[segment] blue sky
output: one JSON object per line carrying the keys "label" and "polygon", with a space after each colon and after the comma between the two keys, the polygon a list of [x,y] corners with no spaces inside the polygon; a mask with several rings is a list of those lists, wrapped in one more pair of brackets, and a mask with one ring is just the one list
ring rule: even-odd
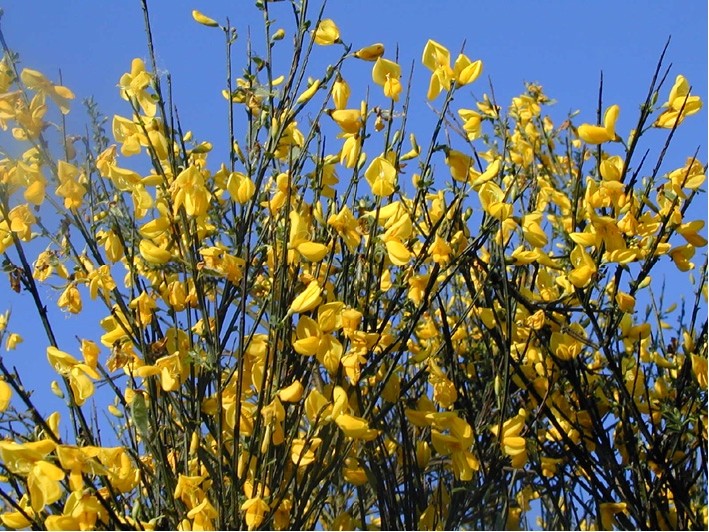
{"label": "blue sky", "polygon": [[[584,3],[561,1],[535,2],[498,2],[409,0],[373,1],[331,0],[324,14],[338,23],[343,39],[359,47],[375,42],[385,43],[388,58],[393,56],[397,45],[404,72],[415,61],[415,79],[424,91],[427,75],[419,57],[429,37],[457,52],[465,40],[467,55],[484,60],[484,74],[471,89],[476,96],[488,91],[488,77],[492,80],[498,99],[504,103],[523,90],[523,81],[538,81],[557,102],[556,110],[561,116],[579,108],[590,121],[595,115],[599,74],[604,70],[606,102],[621,104],[620,130],[630,128],[639,102],[644,96],[654,66],[668,36],[673,36],[668,55],[675,72],[687,76],[697,94],[707,95],[707,6],[705,2],[674,3],[637,1]],[[65,82],[81,98],[93,95],[106,114],[127,113],[127,107],[117,96],[116,85],[121,74],[128,71],[132,57],[147,57],[140,2],[68,2],[11,0],[5,3],[3,27],[10,46],[21,53],[25,63],[56,79],[60,68]],[[241,34],[236,49],[242,51],[249,26],[257,43],[262,31],[261,18],[250,0],[224,1],[176,1],[150,3],[159,67],[171,73],[181,117],[199,135],[215,137],[224,122],[218,119],[225,107],[220,91],[225,80],[221,32],[193,23],[190,11],[195,8],[222,22],[228,17]],[[706,111],[683,126],[681,144],[703,145],[706,154]],[[364,97],[364,83],[371,84],[368,64],[360,64],[361,68],[352,72],[353,97]],[[289,2],[276,2],[271,9],[278,22],[290,23]],[[336,58],[337,51],[320,49],[324,60]],[[425,104],[420,97],[418,104],[425,115]],[[313,12],[321,3],[312,2]],[[216,117],[217,129],[211,127]]]}
{"label": "blue sky", "polygon": [[[356,48],[376,42],[385,43],[388,58],[393,58],[397,47],[404,73],[415,63],[411,126],[416,131],[424,131],[434,116],[424,103],[428,73],[420,63],[421,52],[429,37],[447,46],[455,55],[464,43],[468,57],[484,60],[484,73],[469,91],[479,98],[493,84],[498,101],[505,105],[524,90],[524,81],[538,81],[557,103],[552,113],[560,123],[570,111],[582,110],[576,121],[595,121],[600,71],[604,74],[604,105],[617,103],[622,107],[617,131],[625,136],[636,120],[638,107],[645,97],[656,61],[668,37],[672,37],[666,62],[673,68],[660,99],[665,98],[677,73],[684,74],[707,105],[707,2],[596,1],[496,2],[412,0],[377,1],[331,0],[324,14],[337,22],[344,40]],[[56,82],[61,69],[62,81],[78,95],[69,124],[82,134],[85,116],[78,102],[92,95],[105,115],[130,115],[129,106],[118,97],[117,82],[134,57],[147,58],[140,2],[70,2],[13,0],[4,2],[3,31],[10,47],[21,54],[23,66],[40,70]],[[262,22],[251,1],[191,1],[151,1],[151,15],[160,71],[170,72],[174,85],[174,96],[184,128],[193,130],[197,139],[214,141],[217,150],[209,163],[215,170],[219,164],[219,150],[226,146],[226,106],[221,94],[225,79],[223,38],[220,31],[195,24],[190,13],[195,8],[222,22],[228,17],[239,32],[234,63],[238,75],[249,26],[256,42],[260,42]],[[31,388],[36,377],[43,397],[52,376],[45,358],[46,340],[38,333],[39,321],[31,310],[29,295],[12,295],[6,282],[0,284],[1,311],[10,304],[14,312],[10,329],[25,336],[25,343],[6,358],[22,372],[34,371],[25,384]],[[668,159],[678,168],[699,146],[702,163],[707,161],[707,107],[698,115],[688,118],[679,130]],[[62,349],[78,354],[74,337],[92,334],[85,318],[66,317],[55,311],[55,324],[61,329]],[[370,63],[356,63],[346,68],[345,75],[352,88],[354,102],[364,97],[367,84],[372,88]],[[319,59],[312,62],[312,75],[320,76],[324,67],[338,57],[339,49],[317,49]],[[272,12],[279,24],[291,28],[288,2],[273,3]],[[472,98],[457,97],[456,107],[474,107]],[[706,203],[702,200],[694,217],[706,217]],[[288,37],[278,45],[286,53]],[[659,144],[665,135],[653,132]],[[313,13],[321,3],[313,2]]]}

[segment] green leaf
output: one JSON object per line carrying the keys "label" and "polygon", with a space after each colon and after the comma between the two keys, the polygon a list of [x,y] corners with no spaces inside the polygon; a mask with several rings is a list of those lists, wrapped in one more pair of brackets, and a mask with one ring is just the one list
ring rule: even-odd
{"label": "green leaf", "polygon": [[148,412],[145,399],[142,393],[136,393],[135,397],[131,405],[131,417],[141,436],[145,437],[148,433]]}

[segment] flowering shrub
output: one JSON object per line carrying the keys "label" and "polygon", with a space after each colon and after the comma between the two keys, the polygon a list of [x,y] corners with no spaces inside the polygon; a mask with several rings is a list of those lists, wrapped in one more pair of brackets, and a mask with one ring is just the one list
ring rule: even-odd
{"label": "flowering shrub", "polygon": [[[0,501],[0,519],[7,528],[88,529],[270,529],[637,528],[707,528],[707,384],[706,259],[694,277],[696,250],[705,247],[704,221],[688,219],[688,207],[701,195],[707,167],[693,155],[680,163],[637,156],[647,133],[664,134],[669,145],[676,128],[703,106],[681,74],[670,84],[660,61],[631,133],[617,131],[618,104],[599,110],[599,124],[551,121],[542,87],[531,83],[505,107],[489,95],[473,102],[463,90],[481,75],[483,62],[430,40],[421,59],[429,74],[427,98],[438,106],[436,127],[425,145],[406,129],[411,82],[381,44],[350,42],[334,21],[313,15],[301,4],[290,30],[265,25],[266,43],[250,45],[242,76],[235,79],[228,54],[229,158],[213,161],[210,140],[194,138],[173,113],[149,43],[150,65],[136,58],[117,84],[126,115],[113,117],[109,133],[92,105],[93,138],[71,135],[56,125],[71,109],[75,94],[35,70],[21,67],[7,47],[0,67],[0,123],[6,143],[22,144],[21,150],[0,160],[0,250],[12,290],[30,294],[46,335],[46,356],[58,379],[41,385],[65,400],[66,410],[45,416],[5,353],[0,359]],[[653,272],[662,261],[672,264],[693,302],[676,310],[658,294]],[[76,344],[60,345],[46,304],[52,292],[65,313],[87,315]],[[354,61],[371,61],[373,94],[346,81],[342,66]],[[342,50],[337,64],[308,79],[305,66],[322,45]],[[223,34],[229,51],[237,30],[194,10],[195,21]],[[6,313],[0,331],[7,350],[23,350]],[[288,73],[273,70],[274,54],[292,55]],[[267,1],[256,3],[270,21]],[[112,399],[95,393],[100,382]]]}

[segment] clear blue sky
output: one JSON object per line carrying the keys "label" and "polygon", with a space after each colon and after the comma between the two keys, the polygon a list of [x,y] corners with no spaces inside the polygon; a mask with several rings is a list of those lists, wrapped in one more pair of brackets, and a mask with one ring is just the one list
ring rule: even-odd
{"label": "clear blue sky", "polygon": [[[614,1],[581,2],[559,1],[534,2],[526,1],[497,2],[412,0],[332,0],[324,14],[338,23],[343,39],[357,47],[383,41],[387,49],[386,56],[393,59],[397,45],[404,73],[415,62],[414,80],[421,90],[414,94],[412,128],[423,131],[433,114],[426,108],[424,92],[429,74],[419,62],[426,39],[433,38],[457,53],[464,41],[467,55],[484,61],[483,75],[470,89],[478,97],[488,90],[488,77],[492,81],[498,101],[505,105],[524,89],[524,81],[538,81],[557,102],[554,113],[560,123],[569,111],[583,110],[577,121],[595,122],[599,73],[605,73],[604,104],[618,103],[622,108],[617,130],[624,137],[636,120],[638,106],[645,97],[654,66],[669,35],[673,38],[666,58],[674,67],[660,100],[666,96],[677,73],[683,73],[706,104],[700,115],[689,117],[679,130],[670,159],[677,167],[701,145],[700,160],[707,161],[707,2],[680,2]],[[61,68],[64,83],[78,95],[70,123],[78,128],[85,119],[78,101],[92,95],[105,115],[131,115],[127,104],[118,97],[117,82],[134,57],[147,58],[140,1],[74,2],[13,0],[4,2],[3,31],[10,46],[21,54],[23,65],[41,71],[55,81]],[[174,96],[184,128],[193,130],[197,139],[213,141],[218,148],[226,146],[226,106],[220,93],[225,81],[223,42],[221,31],[197,25],[190,16],[194,7],[222,22],[228,16],[240,34],[234,62],[236,74],[243,63],[239,57],[250,25],[256,41],[261,37],[262,23],[251,1],[152,1],[150,7],[160,70],[171,72],[174,84]],[[52,377],[45,356],[46,341],[39,333],[39,321],[31,310],[29,294],[13,295],[4,280],[0,285],[0,311],[10,304],[14,313],[10,329],[21,333],[26,339],[6,360],[45,382]],[[79,354],[74,337],[94,334],[84,318],[65,317],[56,312],[54,323],[61,326],[61,349]],[[371,86],[371,64],[358,63],[345,70],[355,102],[364,97],[367,83]],[[288,2],[273,3],[272,13],[287,28],[291,28]],[[319,49],[323,63],[314,62],[312,74],[337,57],[338,51]],[[458,97],[455,106],[472,107],[474,101]],[[706,215],[704,200],[694,217]],[[218,169],[219,157],[211,156],[210,166]],[[286,49],[288,37],[278,45]],[[25,385],[34,386],[29,377]]]}

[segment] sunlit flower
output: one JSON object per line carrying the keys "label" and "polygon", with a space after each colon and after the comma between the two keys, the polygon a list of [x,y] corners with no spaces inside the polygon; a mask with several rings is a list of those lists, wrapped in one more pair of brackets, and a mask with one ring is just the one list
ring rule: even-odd
{"label": "sunlit flower", "polygon": [[663,106],[666,110],[658,117],[654,125],[661,128],[672,128],[682,123],[685,117],[693,115],[700,111],[702,107],[702,102],[699,96],[694,95],[690,95],[690,88],[689,83],[684,76],[678,75],[672,88],[667,102]]}
{"label": "sunlit flower", "polygon": [[385,96],[397,101],[402,90],[401,84],[399,80],[401,76],[401,67],[396,63],[383,58],[379,57],[373,67],[372,76],[374,82],[383,87]]}
{"label": "sunlit flower", "polygon": [[69,283],[58,299],[57,303],[60,308],[67,310],[73,314],[77,314],[80,313],[83,307],[80,293],[75,283],[73,282]]}
{"label": "sunlit flower", "polygon": [[362,119],[362,115],[359,109],[337,109],[328,111],[329,116],[334,120],[344,133],[355,134],[359,131],[363,123]]}
{"label": "sunlit flower", "polygon": [[132,59],[131,72],[122,75],[119,82],[120,93],[122,98],[126,100],[132,100],[136,102],[147,116],[151,117],[155,115],[156,109],[156,103],[152,96],[147,90],[152,81],[151,75],[146,71],[144,61],[139,58]]}
{"label": "sunlit flower", "polygon": [[195,21],[203,25],[210,27],[218,27],[219,25],[215,20],[205,15],[201,12],[197,10],[192,10],[192,16]]}
{"label": "sunlit flower", "polygon": [[350,95],[350,88],[346,81],[339,75],[333,85],[332,92],[332,98],[336,109],[341,110],[346,109]]}
{"label": "sunlit flower", "polygon": [[184,206],[187,215],[197,217],[205,214],[209,206],[209,202],[212,196],[206,187],[204,177],[201,171],[195,166],[189,166],[178,175],[171,186],[173,194],[173,210],[176,215],[180,208]]}
{"label": "sunlit flower", "polygon": [[618,118],[620,107],[617,105],[613,105],[606,110],[604,116],[603,125],[601,126],[586,124],[582,124],[578,129],[578,135],[583,141],[589,144],[600,144],[606,142],[618,140],[615,131],[615,125]]}
{"label": "sunlit flower", "polygon": [[4,380],[0,380],[0,412],[4,412],[9,407],[12,397],[12,389],[10,385]]}
{"label": "sunlit flower", "polygon": [[365,177],[370,185],[374,196],[389,196],[395,191],[397,173],[395,168],[389,160],[381,156],[373,159],[365,173]]}
{"label": "sunlit flower", "polygon": [[385,46],[381,43],[377,43],[372,45],[362,48],[354,52],[354,56],[360,59],[368,61],[375,61],[380,58],[385,53]]}
{"label": "sunlit flower", "polygon": [[321,292],[321,288],[317,280],[312,280],[306,287],[293,301],[290,306],[288,313],[291,314],[303,313],[314,309],[322,302]]}
{"label": "sunlit flower", "polygon": [[511,457],[511,465],[515,468],[522,468],[527,460],[526,441],[520,434],[524,426],[526,416],[526,412],[521,409],[518,415],[506,421],[502,425],[502,432],[498,434],[498,426],[493,426],[491,429],[493,433],[499,437],[500,443],[503,451],[507,456]]}
{"label": "sunlit flower", "polygon": [[463,86],[474,82],[480,75],[482,71],[482,61],[478,60],[471,62],[469,58],[464,54],[460,54],[457,58],[454,65],[454,71],[455,79],[458,85]]}
{"label": "sunlit flower", "polygon": [[43,74],[37,71],[25,68],[20,75],[22,81],[30,90],[34,90],[42,94],[50,97],[59,108],[63,114],[68,114],[69,110],[69,101],[74,99],[74,94],[67,87],[52,84]]}
{"label": "sunlit flower", "polygon": [[253,530],[257,528],[262,524],[266,514],[270,511],[270,506],[262,498],[257,496],[258,497],[253,497],[247,500],[242,504],[241,509],[244,512],[246,524],[249,530]]}
{"label": "sunlit flower", "polygon": [[429,39],[424,49],[422,61],[427,68],[432,71],[427,96],[429,100],[433,100],[439,95],[442,90],[449,90],[452,82],[455,78],[455,73],[450,64],[450,51],[438,43]]}
{"label": "sunlit flower", "polygon": [[340,42],[340,33],[338,28],[332,19],[324,19],[320,21],[314,33],[314,42],[319,45],[331,45]]}
{"label": "sunlit flower", "polygon": [[19,344],[23,342],[22,336],[17,333],[9,333],[6,339],[6,343],[5,347],[7,351],[14,350]]}
{"label": "sunlit flower", "polygon": [[82,177],[78,168],[64,161],[58,161],[58,175],[60,184],[55,191],[57,195],[64,198],[64,206],[68,209],[78,209],[82,204],[86,189],[81,182]]}

